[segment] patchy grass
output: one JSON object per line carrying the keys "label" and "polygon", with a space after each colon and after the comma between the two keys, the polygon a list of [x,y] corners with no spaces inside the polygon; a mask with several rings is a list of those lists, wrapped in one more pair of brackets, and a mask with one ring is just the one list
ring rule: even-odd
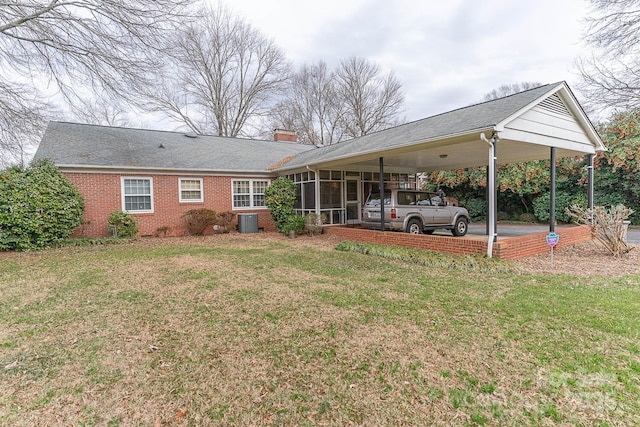
{"label": "patchy grass", "polygon": [[315,247],[322,238],[287,239],[279,236],[219,235],[192,239],[156,239],[118,245],[73,247],[36,253],[0,254],[0,425],[97,425],[172,425],[458,425],[462,426],[579,425],[610,426],[640,424],[640,276],[614,278],[524,274],[507,264],[473,264],[453,258],[456,266],[407,261]]}

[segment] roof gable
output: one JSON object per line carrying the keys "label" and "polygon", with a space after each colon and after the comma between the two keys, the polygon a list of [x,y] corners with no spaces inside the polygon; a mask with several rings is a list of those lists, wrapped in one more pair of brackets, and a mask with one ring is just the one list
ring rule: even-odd
{"label": "roof gable", "polygon": [[[562,147],[566,156],[571,151],[587,153],[605,149],[602,142],[565,82],[542,86],[501,98],[469,106],[384,130],[307,153],[302,153],[280,169],[287,170],[308,166],[313,167],[317,166],[326,167],[339,162],[358,164],[362,167],[374,168],[378,156],[389,157],[403,153],[404,158],[395,162],[400,166],[418,171],[444,169],[481,165],[486,163],[485,148],[479,137],[480,132],[504,132],[500,137],[507,140]],[[532,119],[531,111],[546,112],[546,116],[541,119],[543,123],[564,116],[566,123],[554,130],[552,126],[526,127],[520,133],[512,132],[518,125],[517,120],[523,117]],[[529,160],[542,156],[542,152],[532,147],[519,147],[512,152],[500,151],[506,162]],[[433,153],[425,152],[430,148],[435,149],[460,143],[456,149],[449,148],[448,161],[432,161]],[[557,131],[565,125],[575,128],[573,136],[569,138]]]}

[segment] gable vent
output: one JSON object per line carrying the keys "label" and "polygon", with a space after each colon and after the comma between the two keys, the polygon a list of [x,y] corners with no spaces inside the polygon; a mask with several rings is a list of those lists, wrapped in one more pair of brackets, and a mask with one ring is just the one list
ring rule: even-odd
{"label": "gable vent", "polygon": [[564,103],[556,93],[543,101],[539,104],[539,108],[561,115],[565,116],[572,117],[572,115],[568,110]]}

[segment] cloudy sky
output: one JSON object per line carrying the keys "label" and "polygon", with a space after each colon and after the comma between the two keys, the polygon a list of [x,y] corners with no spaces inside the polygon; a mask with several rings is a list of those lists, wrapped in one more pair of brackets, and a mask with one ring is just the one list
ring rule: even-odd
{"label": "cloudy sky", "polygon": [[573,64],[576,57],[590,54],[580,40],[584,25],[582,21],[589,9],[588,0],[547,0],[525,1],[497,0],[448,0],[444,1],[392,0],[325,0],[321,1],[279,0],[235,0],[224,3],[278,44],[295,66],[322,60],[335,67],[341,59],[354,55],[374,60],[386,70],[393,70],[402,83],[406,98],[404,115],[408,121],[426,117],[480,101],[486,93],[499,86],[523,81],[549,83],[565,80],[575,89],[578,77]]}

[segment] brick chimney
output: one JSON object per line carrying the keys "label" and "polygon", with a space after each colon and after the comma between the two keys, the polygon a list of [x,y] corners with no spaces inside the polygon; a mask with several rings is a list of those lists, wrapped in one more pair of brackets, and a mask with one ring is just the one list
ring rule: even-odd
{"label": "brick chimney", "polygon": [[279,142],[290,142],[297,143],[297,136],[295,131],[293,131],[282,129],[274,129],[274,141]]}

